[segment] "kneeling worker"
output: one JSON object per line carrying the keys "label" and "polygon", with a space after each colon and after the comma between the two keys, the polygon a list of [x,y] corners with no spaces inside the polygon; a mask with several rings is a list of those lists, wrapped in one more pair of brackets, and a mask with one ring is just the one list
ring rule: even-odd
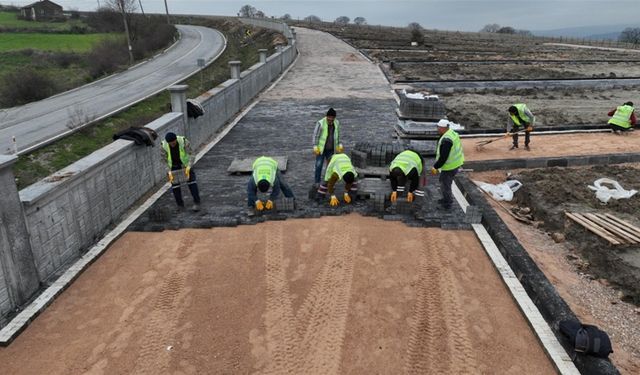
{"label": "kneeling worker", "polygon": [[443,197],[439,202],[444,209],[450,209],[453,201],[452,190],[452,186],[453,180],[458,170],[464,164],[464,158],[462,145],[458,133],[449,128],[449,121],[441,120],[438,124],[438,132],[440,136],[437,144],[436,153],[436,161],[431,169],[431,173],[435,175],[440,172],[439,180]]}
{"label": "kneeling worker", "polygon": [[627,102],[613,110],[608,113],[608,116],[613,116],[608,122],[612,129],[615,134],[621,134],[630,130],[636,123],[636,117],[634,111],[633,102]]}
{"label": "kneeling worker", "polygon": [[[273,201],[278,198],[281,189],[285,197],[290,198],[295,198],[292,191],[283,179],[278,169],[278,164],[275,159],[265,156],[261,156],[255,160],[252,166],[253,172],[248,184],[247,190],[248,202],[248,207],[255,207],[256,211],[269,210],[273,209]],[[272,189],[269,199],[264,203],[257,198],[257,192],[266,193],[271,187]]]}
{"label": "kneeling worker", "polygon": [[328,192],[331,196],[330,204],[333,208],[339,205],[339,200],[334,194],[336,183],[342,179],[345,183],[345,190],[342,198],[347,205],[352,201],[352,195],[356,194],[358,189],[356,180],[357,173],[349,157],[345,154],[333,154],[326,169],[324,181],[320,186],[318,190],[319,195],[324,196]]}
{"label": "kneeling worker", "polygon": [[407,180],[410,182],[407,198],[407,202],[413,202],[415,194],[423,197],[424,193],[418,189],[420,176],[423,170],[423,163],[421,155],[412,150],[405,150],[397,155],[391,163],[389,168],[390,174],[390,180],[392,192],[389,200],[393,203],[397,202],[398,192],[402,193],[404,191]]}

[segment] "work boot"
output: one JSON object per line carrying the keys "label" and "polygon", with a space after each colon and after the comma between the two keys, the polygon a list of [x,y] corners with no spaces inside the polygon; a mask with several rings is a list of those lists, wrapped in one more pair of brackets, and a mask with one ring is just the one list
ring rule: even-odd
{"label": "work boot", "polygon": [[176,212],[179,213],[184,212],[185,210],[185,206],[183,205],[177,205]]}
{"label": "work boot", "polygon": [[200,211],[200,205],[197,203],[192,206],[192,211],[196,212]]}
{"label": "work boot", "polygon": [[517,144],[513,144],[510,148],[509,150],[514,150],[518,148],[518,145]]}
{"label": "work boot", "polygon": [[531,151],[530,147],[528,146],[530,145],[525,145],[525,150],[527,151]]}

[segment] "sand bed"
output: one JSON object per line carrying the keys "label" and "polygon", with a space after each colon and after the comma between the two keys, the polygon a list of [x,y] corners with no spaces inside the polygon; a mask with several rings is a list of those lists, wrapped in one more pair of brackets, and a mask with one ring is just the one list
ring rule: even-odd
{"label": "sand bed", "polygon": [[410,228],[398,223],[352,215],[341,217],[266,223],[257,226],[126,234],[43,313],[9,348],[0,348],[0,361],[4,374],[145,373],[322,373],[550,373],[554,370],[472,232]]}

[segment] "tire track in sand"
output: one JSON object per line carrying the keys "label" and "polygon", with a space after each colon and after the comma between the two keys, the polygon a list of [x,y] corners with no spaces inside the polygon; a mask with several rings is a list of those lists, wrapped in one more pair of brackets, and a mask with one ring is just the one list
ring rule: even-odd
{"label": "tire track in sand", "polygon": [[433,236],[428,236],[424,233],[422,241],[423,245],[420,262],[420,272],[418,286],[418,297],[415,305],[405,363],[405,373],[412,374],[439,373],[454,373],[458,374],[473,373],[477,371],[475,357],[461,305],[460,297],[460,288],[451,268],[440,255],[440,251],[455,251],[460,246],[451,246],[443,237]]}
{"label": "tire track in sand", "polygon": [[324,264],[296,316],[292,307],[292,300],[284,267],[283,228],[268,228],[266,233],[267,307],[265,322],[267,333],[267,348],[270,360],[264,373],[329,374],[338,372],[340,363],[349,303],[357,238],[353,228],[336,225],[332,232],[337,233],[333,238]]}

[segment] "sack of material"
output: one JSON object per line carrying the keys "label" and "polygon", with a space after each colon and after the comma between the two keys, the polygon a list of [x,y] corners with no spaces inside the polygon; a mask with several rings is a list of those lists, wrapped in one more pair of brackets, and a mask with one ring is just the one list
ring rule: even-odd
{"label": "sack of material", "polygon": [[597,326],[582,324],[575,320],[564,320],[559,323],[560,331],[569,339],[577,353],[581,353],[602,358],[608,358],[609,354],[613,352],[611,342],[607,333],[601,330]]}
{"label": "sack of material", "polygon": [[204,109],[201,104],[197,101],[193,99],[187,99],[187,114],[189,118],[196,118],[202,116],[204,113]]}

